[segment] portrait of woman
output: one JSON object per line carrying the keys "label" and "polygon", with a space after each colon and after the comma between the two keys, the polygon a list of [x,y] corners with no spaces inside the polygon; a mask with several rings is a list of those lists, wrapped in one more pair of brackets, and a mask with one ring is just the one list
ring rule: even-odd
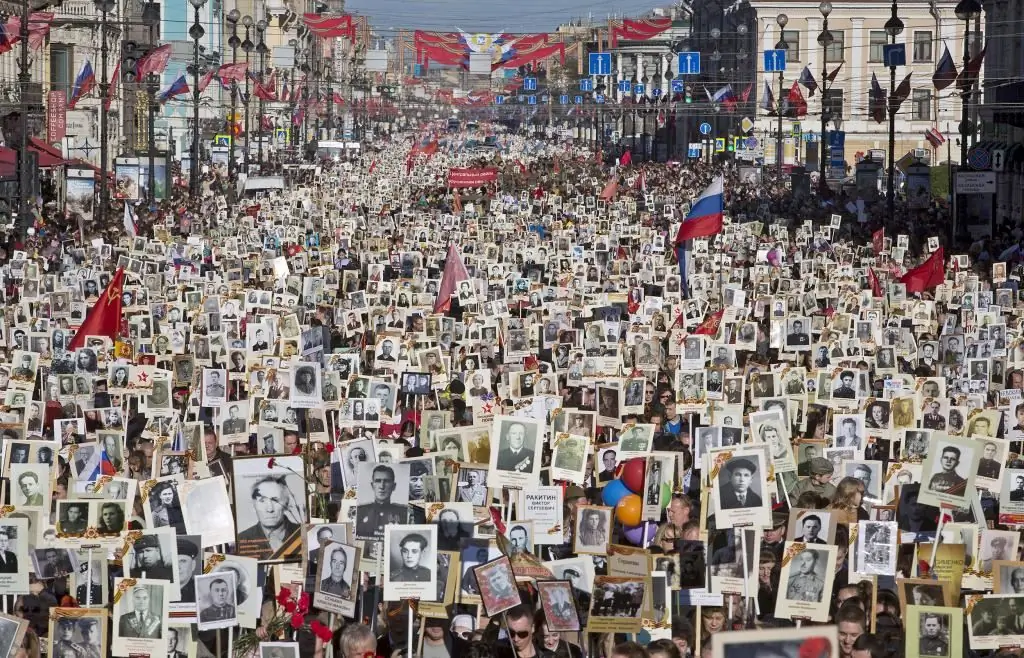
{"label": "portrait of woman", "polygon": [[186,533],[181,506],[176,487],[169,482],[161,482],[150,492],[149,501],[153,527],[175,527],[177,535]]}

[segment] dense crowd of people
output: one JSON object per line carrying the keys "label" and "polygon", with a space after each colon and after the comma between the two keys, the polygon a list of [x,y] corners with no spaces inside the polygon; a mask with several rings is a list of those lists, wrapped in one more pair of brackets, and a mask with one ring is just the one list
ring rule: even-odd
{"label": "dense crowd of people", "polygon": [[[858,206],[850,190],[794,194],[790,180],[728,161],[609,164],[598,149],[515,134],[486,123],[448,132],[441,123],[372,143],[365,152],[305,169],[281,190],[229,195],[225,170],[208,165],[196,199],[180,176],[169,200],[135,208],[137,235],[126,234],[118,206],[102,227],[45,206],[30,235],[7,237],[0,383],[6,508],[0,513],[0,654],[90,658],[166,652],[170,658],[339,656],[676,658],[949,656],[994,651],[1023,642],[1024,568],[1019,528],[1024,521],[1024,340],[1020,326],[1020,228],[1007,228],[984,240],[948,234],[949,210],[942,202],[887,218],[883,199]],[[453,169],[476,183],[453,188]]]}

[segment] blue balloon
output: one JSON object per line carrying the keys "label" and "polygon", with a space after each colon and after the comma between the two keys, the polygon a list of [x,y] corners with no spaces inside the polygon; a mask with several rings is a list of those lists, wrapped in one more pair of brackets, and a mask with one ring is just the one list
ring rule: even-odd
{"label": "blue balloon", "polygon": [[602,492],[602,499],[605,505],[611,507],[615,507],[621,499],[632,493],[624,483],[619,479],[615,479],[608,483],[604,488]]}
{"label": "blue balloon", "polygon": [[646,540],[648,544],[652,541],[657,531],[657,524],[652,522],[650,523],[643,523],[637,526],[624,528],[624,536],[630,544],[641,547],[644,543],[646,529]]}

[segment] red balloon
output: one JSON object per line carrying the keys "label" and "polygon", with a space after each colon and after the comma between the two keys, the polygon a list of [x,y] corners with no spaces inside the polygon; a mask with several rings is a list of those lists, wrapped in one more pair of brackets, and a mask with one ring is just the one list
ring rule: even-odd
{"label": "red balloon", "polygon": [[619,477],[631,492],[638,494],[643,491],[646,462],[645,458],[639,457],[628,460],[622,465]]}

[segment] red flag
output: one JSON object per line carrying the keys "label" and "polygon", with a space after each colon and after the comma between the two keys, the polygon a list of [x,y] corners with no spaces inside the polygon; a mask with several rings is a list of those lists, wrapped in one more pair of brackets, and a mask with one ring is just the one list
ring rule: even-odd
{"label": "red flag", "polygon": [[627,150],[620,158],[620,165],[624,167],[630,165],[632,160],[631,151]]}
{"label": "red flag", "polygon": [[222,83],[227,83],[232,80],[239,83],[244,82],[248,65],[244,62],[239,62],[234,64],[225,64],[218,68],[217,75]]}
{"label": "red flag", "polygon": [[714,336],[718,333],[724,313],[724,308],[711,315],[702,322],[693,332],[694,335],[705,335]]}
{"label": "red flag", "polygon": [[113,75],[110,77],[108,86],[107,95],[104,101],[104,110],[109,112],[113,100],[114,100],[119,81],[119,76],[120,63],[119,61],[115,67]]}
{"label": "red flag", "polygon": [[434,313],[445,313],[450,309],[451,299],[460,283],[470,279],[467,269],[455,245],[451,244],[448,249],[439,292],[434,305]]}
{"label": "red flag", "polygon": [[144,80],[145,76],[151,73],[159,76],[165,69],[168,63],[172,53],[172,49],[171,44],[165,44],[148,52],[141,58],[137,61],[135,74],[138,81]]}
{"label": "red flag", "polygon": [[872,291],[874,297],[879,298],[883,296],[882,289],[879,281],[876,274],[874,272],[873,268],[869,268],[868,274],[868,278]]}
{"label": "red flag", "polygon": [[800,89],[798,80],[794,82],[790,89],[786,98],[786,105],[785,116],[790,117],[801,117],[806,115],[808,111],[808,107]]}
{"label": "red flag", "polygon": [[608,182],[602,192],[600,198],[604,200],[610,200],[614,197],[617,192],[618,187],[618,183],[617,179],[613,179]]}
{"label": "red flag", "polygon": [[879,255],[883,251],[884,245],[884,238],[885,234],[884,227],[879,229],[872,234],[872,243],[875,255]]}
{"label": "red flag", "polygon": [[214,78],[216,71],[211,69],[205,73],[199,82],[199,89],[200,93],[204,92]]}
{"label": "red flag", "polygon": [[974,84],[977,80],[987,49],[987,44],[975,57],[968,61],[968,62],[960,73],[956,80],[957,88],[964,92],[968,91]]}
{"label": "red flag", "polygon": [[375,169],[377,165],[377,161],[375,158],[371,163],[369,168],[368,170],[368,174],[372,174]]}
{"label": "red flag", "polygon": [[944,260],[944,249],[940,246],[923,264],[907,272],[900,280],[905,284],[908,293],[919,293],[943,283],[945,279]]}
{"label": "red flag", "polygon": [[122,311],[122,296],[124,280],[124,267],[118,269],[105,290],[88,313],[83,323],[76,332],[67,350],[71,351],[84,346],[86,336],[105,336],[115,341],[118,336]]}

